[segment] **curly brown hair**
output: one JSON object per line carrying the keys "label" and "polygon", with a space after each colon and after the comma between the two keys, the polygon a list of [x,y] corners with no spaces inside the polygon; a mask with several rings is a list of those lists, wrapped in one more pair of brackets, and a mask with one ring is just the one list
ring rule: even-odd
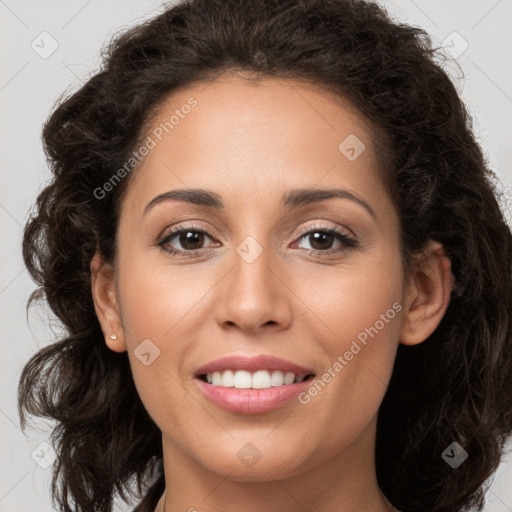
{"label": "curly brown hair", "polygon": [[[66,329],[66,336],[36,353],[23,368],[18,391],[20,422],[25,429],[27,413],[57,420],[52,436],[58,457],[53,469],[52,496],[62,511],[111,512],[116,491],[125,500],[136,482],[139,497],[150,480],[155,479],[137,511],[152,511],[164,487],[161,434],[138,397],[126,353],[115,353],[107,348],[92,300],[90,262],[98,247],[107,262],[114,259],[119,208],[133,172],[100,201],[94,193],[123,165],[137,144],[158,104],[174,91],[231,71],[248,71],[259,75],[298,79],[336,90],[355,105],[387,143],[378,157],[400,219],[402,257],[406,263],[432,239],[441,243],[450,259],[455,282],[450,304],[441,324],[426,341],[414,346],[399,346],[390,384],[378,413],[376,465],[379,486],[393,505],[406,512],[455,512],[484,507],[484,482],[497,470],[512,423],[512,236],[497,202],[496,176],[489,168],[472,131],[467,110],[438,59],[439,53],[424,30],[396,22],[377,4],[359,0],[185,0],[116,37],[105,50],[102,68],[77,91],[62,99],[44,126],[43,143],[54,178],[41,192],[23,234],[23,258],[37,286],[26,306],[44,297]],[[469,460],[454,470],[442,459],[442,452],[455,440],[469,453]]]}

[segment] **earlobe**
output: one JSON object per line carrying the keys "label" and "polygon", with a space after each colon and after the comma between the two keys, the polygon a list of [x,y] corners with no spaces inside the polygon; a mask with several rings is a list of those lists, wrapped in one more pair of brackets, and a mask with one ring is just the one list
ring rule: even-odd
{"label": "earlobe", "polygon": [[96,313],[104,334],[107,346],[112,350],[116,352],[123,352],[127,349],[124,339],[115,286],[115,277],[114,270],[111,264],[105,261],[98,250],[97,250],[90,262],[91,278],[91,290]]}
{"label": "earlobe", "polygon": [[451,269],[451,263],[444,250],[443,246],[438,242],[431,242],[427,248],[417,260],[414,266],[411,278],[409,292],[404,310],[404,319],[400,336],[400,343],[407,345],[414,345],[425,341],[435,330],[441,321],[448,307],[451,293],[454,283],[454,279]]}

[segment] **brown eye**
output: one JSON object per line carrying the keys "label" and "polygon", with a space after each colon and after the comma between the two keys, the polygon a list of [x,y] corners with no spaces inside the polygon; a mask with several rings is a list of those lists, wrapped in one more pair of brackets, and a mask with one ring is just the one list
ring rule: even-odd
{"label": "brown eye", "polygon": [[204,234],[196,231],[191,231],[187,230],[180,233],[180,234],[176,235],[177,239],[181,245],[185,250],[193,250],[201,248],[202,244],[204,241]]}
{"label": "brown eye", "polygon": [[[307,250],[319,255],[328,255],[346,250],[357,246],[357,241],[342,231],[335,228],[329,228],[319,227],[302,233],[298,240],[299,240],[299,248]],[[310,247],[304,247],[300,245],[302,240],[305,240],[309,243]],[[338,247],[333,247],[337,240],[338,242]]]}
{"label": "brown eye", "polygon": [[170,254],[174,254],[187,256],[191,256],[205,248],[203,247],[206,239],[213,239],[204,229],[190,227],[175,229],[165,236],[157,245]]}
{"label": "brown eye", "polygon": [[325,250],[330,249],[335,239],[333,235],[322,232],[316,231],[318,232],[311,233],[306,237],[309,241],[312,249],[319,250]]}

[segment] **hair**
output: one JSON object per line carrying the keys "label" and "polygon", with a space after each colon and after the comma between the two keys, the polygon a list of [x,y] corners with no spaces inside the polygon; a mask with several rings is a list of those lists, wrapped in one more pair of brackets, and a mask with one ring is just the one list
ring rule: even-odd
{"label": "hair", "polygon": [[[427,340],[415,346],[399,345],[389,386],[379,409],[376,446],[376,468],[379,487],[396,507],[407,512],[452,512],[483,508],[486,484],[499,465],[512,424],[512,235],[498,203],[497,177],[488,166],[473,133],[469,115],[425,30],[395,21],[381,6],[364,0],[186,0],[170,6],[150,20],[117,35],[104,50],[101,69],[75,92],[62,98],[43,127],[43,145],[53,176],[40,193],[23,233],[23,261],[37,285],[28,302],[45,299],[66,330],[63,338],[39,350],[24,366],[18,389],[18,406],[23,429],[27,413],[57,421],[51,436],[58,456],[53,468],[52,497],[63,511],[111,512],[116,492],[126,501],[127,495],[143,496],[143,486],[149,489],[136,511],[152,511],[164,488],[161,433],[143,406],[135,387],[126,353],[116,353],[107,348],[92,300],[90,262],[97,248],[109,263],[115,259],[119,207],[133,175],[129,175],[100,200],[94,193],[128,160],[160,104],[175,91],[233,72],[298,80],[331,90],[350,101],[370,124],[377,141],[386,142],[377,153],[388,191],[400,218],[400,252],[406,267],[431,240],[440,242],[451,262],[454,281],[449,307],[437,329]],[[443,451],[455,441],[468,453],[468,459],[455,470],[443,458]]]}

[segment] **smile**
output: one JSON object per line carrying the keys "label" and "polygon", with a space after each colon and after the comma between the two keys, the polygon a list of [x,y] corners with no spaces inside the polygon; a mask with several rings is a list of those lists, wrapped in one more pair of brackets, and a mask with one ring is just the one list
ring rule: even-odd
{"label": "smile", "polygon": [[228,388],[247,389],[267,389],[273,387],[278,387],[295,383],[299,383],[314,375],[312,374],[296,374],[292,372],[284,372],[280,370],[259,370],[255,372],[251,372],[244,370],[228,370],[222,371],[217,371],[199,376],[204,380],[214,386],[220,386]]}

